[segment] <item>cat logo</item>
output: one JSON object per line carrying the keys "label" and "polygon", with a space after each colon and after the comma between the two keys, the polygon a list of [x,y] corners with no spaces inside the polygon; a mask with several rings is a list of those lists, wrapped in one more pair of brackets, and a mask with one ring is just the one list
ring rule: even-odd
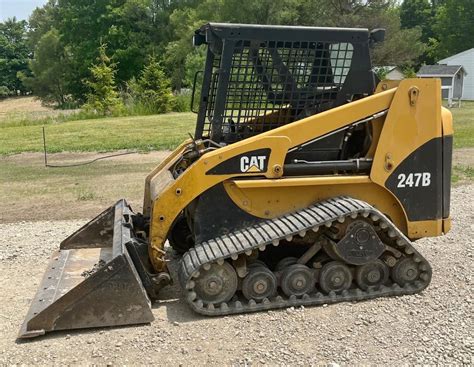
{"label": "cat logo", "polygon": [[262,172],[265,170],[265,162],[267,158],[266,156],[242,156],[240,160],[240,168],[241,172],[245,173],[249,173]]}
{"label": "cat logo", "polygon": [[248,173],[262,173],[267,171],[271,152],[271,149],[267,148],[263,148],[245,152],[231,157],[221,162],[217,165],[209,169],[206,173],[206,175],[222,175]]}

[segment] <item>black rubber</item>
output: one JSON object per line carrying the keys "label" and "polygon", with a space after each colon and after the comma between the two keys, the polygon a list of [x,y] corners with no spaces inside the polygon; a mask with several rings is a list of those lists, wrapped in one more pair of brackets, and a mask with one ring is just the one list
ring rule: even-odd
{"label": "black rubber", "polygon": [[[181,261],[179,272],[180,282],[186,294],[186,299],[192,309],[203,315],[224,315],[303,305],[307,306],[346,301],[357,301],[379,297],[396,296],[419,293],[429,285],[432,273],[430,265],[417,251],[405,235],[395,227],[393,223],[380,212],[365,202],[347,197],[337,197],[316,204],[305,209],[240,230],[209,240],[197,245],[184,254]],[[195,283],[193,279],[199,277],[200,271],[203,267],[215,263],[222,264],[225,260],[236,259],[240,254],[250,255],[253,250],[265,251],[266,246],[272,245],[277,246],[280,240],[290,240],[294,235],[304,237],[307,231],[312,230],[317,231],[322,226],[331,227],[335,221],[342,223],[348,218],[366,220],[370,220],[375,228],[382,232],[393,247],[417,264],[418,276],[412,281],[403,283],[403,287],[392,281],[378,287],[371,287],[366,290],[360,288],[354,283],[352,288],[336,293],[332,291],[326,294],[317,289],[308,294],[285,296],[283,292],[270,299],[266,298],[261,301],[247,300],[242,297],[235,295],[231,301],[218,304],[206,303],[199,299],[194,291]]]}
{"label": "black rubber", "polygon": [[195,245],[192,238],[192,234],[185,217],[181,215],[173,226],[170,235],[168,239],[170,245],[177,253],[181,255],[185,253]]}

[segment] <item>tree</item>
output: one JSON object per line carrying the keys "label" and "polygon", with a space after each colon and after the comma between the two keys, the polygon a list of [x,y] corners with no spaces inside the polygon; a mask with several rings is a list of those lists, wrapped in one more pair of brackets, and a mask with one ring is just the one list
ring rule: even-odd
{"label": "tree", "polygon": [[372,52],[372,61],[374,65],[404,65],[413,63],[424,52],[425,46],[420,40],[421,32],[420,28],[408,29],[401,29],[400,10],[395,1],[391,0],[329,0],[329,13],[326,14],[325,26],[350,27],[359,27],[371,29],[382,28],[386,29],[385,41],[377,45]]}
{"label": "tree", "polygon": [[32,50],[36,48],[42,36],[53,28],[57,29],[63,49],[67,50],[69,73],[65,86],[67,90],[69,97],[80,103],[85,101],[88,90],[86,85],[82,81],[90,75],[89,66],[95,62],[98,44],[106,43],[117,64],[116,77],[117,85],[124,86],[128,80],[134,77],[138,77],[150,54],[163,55],[166,46],[172,39],[174,33],[170,20],[170,15],[177,9],[195,7],[200,0],[85,0],[78,1],[72,0],[48,0],[47,4],[35,10],[30,18],[30,28],[28,37]]}
{"label": "tree", "polygon": [[372,57],[374,65],[390,65],[409,66],[417,62],[417,59],[424,53],[426,46],[420,41],[421,35],[421,29],[417,28],[409,29],[400,29],[400,20],[396,16],[386,21],[386,38],[384,42],[379,45],[376,45]]}
{"label": "tree", "polygon": [[141,109],[147,113],[165,113],[170,111],[172,107],[173,97],[170,85],[170,80],[167,78],[163,69],[155,57],[151,57],[149,63],[144,68],[137,81],[130,83],[130,86],[136,102],[140,105]]}
{"label": "tree", "polygon": [[86,110],[92,111],[100,115],[107,115],[117,113],[123,109],[123,105],[121,100],[119,97],[115,81],[116,69],[117,64],[112,62],[106,53],[106,45],[102,44],[99,48],[99,55],[97,58],[97,63],[92,65],[89,69],[91,74],[91,78],[85,81],[85,85],[91,90],[87,95],[87,99],[85,105],[82,107]]}
{"label": "tree", "polygon": [[421,40],[425,43],[427,43],[429,39],[433,37],[432,25],[434,20],[434,9],[428,0],[404,0],[400,8],[400,17],[402,30],[403,29],[420,27],[421,31]]}
{"label": "tree", "polygon": [[[314,9],[313,0],[280,0],[266,1],[244,0],[205,0],[194,3],[190,6],[178,7],[171,14],[169,20],[171,30],[170,41],[166,46],[164,62],[171,76],[173,89],[178,90],[183,86],[188,87],[190,78],[186,66],[195,67],[197,57],[202,54],[194,51],[190,39],[195,30],[208,22],[226,22],[260,24],[276,24],[315,25],[302,22],[302,19],[320,19],[319,15],[324,6],[319,6],[317,13]],[[312,14],[309,18],[307,14]]]}
{"label": "tree", "polygon": [[30,56],[30,51],[26,41],[26,35],[27,21],[17,21],[16,18],[11,18],[0,24],[0,87],[3,87],[3,94],[16,95],[18,92],[22,94],[26,93],[28,89],[24,86],[19,77],[21,73],[28,74],[28,64]]}
{"label": "tree", "polygon": [[160,29],[154,28],[153,17],[151,10],[151,0],[60,0],[58,8],[58,15],[55,21],[62,36],[62,40],[71,52],[73,64],[70,88],[72,93],[78,100],[82,100],[87,92],[85,85],[81,82],[89,73],[89,65],[94,62],[98,44],[106,43],[117,64],[116,75],[117,84],[122,85],[132,77],[137,76],[144,65],[148,56],[157,50],[157,44],[153,42],[156,34],[160,34]]}
{"label": "tree", "polygon": [[[98,44],[106,43],[116,65],[115,82],[120,87],[124,86],[133,78],[138,79],[150,55],[158,55],[157,60],[171,80],[172,90],[179,91],[182,87],[189,88],[195,71],[203,67],[204,52],[193,49],[190,40],[195,30],[207,22],[224,22],[343,27],[387,28],[386,41],[373,51],[374,64],[397,65],[412,64],[426,48],[420,38],[430,43],[430,53],[436,48],[435,37],[426,39],[430,34],[423,32],[423,27],[413,27],[406,17],[402,24],[400,20],[399,0],[284,0],[261,1],[249,0],[50,0],[45,6],[35,11],[30,20],[29,42],[35,51],[44,35],[52,29],[56,29],[68,70],[64,80],[65,95],[79,103],[83,103],[89,91],[83,80],[90,76],[90,65],[95,62]],[[406,0],[406,14],[410,13],[409,5],[417,9],[416,16],[425,17],[426,0]],[[437,7],[444,7],[449,0],[437,0]],[[52,66],[42,64],[47,70]]]}
{"label": "tree", "polygon": [[34,59],[29,64],[32,75],[22,74],[21,78],[24,84],[32,90],[34,95],[40,98],[45,104],[54,104],[58,107],[65,107],[68,102],[71,102],[67,88],[69,71],[69,63],[67,58],[65,49],[60,40],[59,31],[54,28],[42,35],[35,49]]}
{"label": "tree", "polygon": [[436,54],[440,59],[463,51],[474,47],[474,2],[471,0],[446,0],[438,7],[434,29],[436,34],[436,38],[439,42],[436,49]]}
{"label": "tree", "polygon": [[34,9],[31,15],[28,20],[28,31],[27,40],[31,49],[34,50],[43,35],[50,31],[53,28],[57,28],[56,24],[56,20],[58,11],[58,0],[50,0],[42,7],[38,7]]}

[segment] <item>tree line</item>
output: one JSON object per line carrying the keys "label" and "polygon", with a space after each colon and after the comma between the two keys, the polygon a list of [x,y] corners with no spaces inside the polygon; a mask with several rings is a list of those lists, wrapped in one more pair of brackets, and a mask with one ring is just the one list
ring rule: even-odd
{"label": "tree line", "polygon": [[424,63],[432,63],[443,57],[474,47],[474,0],[404,0],[401,4],[396,0],[130,0],[50,0],[44,6],[34,10],[28,21],[7,20],[0,24],[0,96],[34,93],[45,103],[62,108],[85,106],[101,113],[109,113],[111,107],[119,111],[126,106],[141,106],[141,112],[151,113],[186,109],[185,100],[195,72],[203,67],[205,52],[200,48],[193,48],[191,38],[195,30],[209,21],[218,22],[344,27],[386,28],[386,40],[374,49],[372,57],[374,65],[397,65],[409,71]]}

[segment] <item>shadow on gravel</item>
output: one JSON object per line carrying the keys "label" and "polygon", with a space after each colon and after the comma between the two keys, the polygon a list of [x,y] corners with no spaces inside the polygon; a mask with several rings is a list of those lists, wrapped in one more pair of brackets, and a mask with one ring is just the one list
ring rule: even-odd
{"label": "shadow on gravel", "polygon": [[179,264],[179,260],[173,259],[167,264],[173,280],[173,284],[161,289],[159,295],[160,299],[155,302],[152,307],[155,309],[163,307],[166,307],[166,319],[170,322],[175,322],[182,323],[195,321],[207,318],[192,311],[183,299],[183,294],[179,283],[177,271]]}
{"label": "shadow on gravel", "polygon": [[79,336],[84,338],[87,336],[95,336],[101,333],[106,333],[111,330],[117,330],[131,328],[136,328],[147,327],[151,324],[138,324],[134,325],[128,325],[108,327],[100,327],[94,328],[80,329],[57,331],[49,332],[44,335],[32,338],[22,339],[16,339],[14,344],[25,344],[43,341],[47,340],[64,339],[68,339]]}

